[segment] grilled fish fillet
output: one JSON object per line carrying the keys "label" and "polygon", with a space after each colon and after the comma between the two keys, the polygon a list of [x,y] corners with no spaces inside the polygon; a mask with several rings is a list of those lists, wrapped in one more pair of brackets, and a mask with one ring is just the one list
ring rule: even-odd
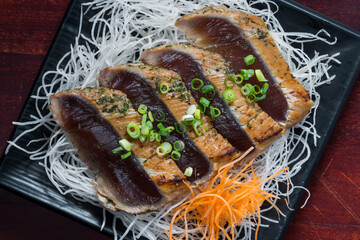
{"label": "grilled fish fillet", "polygon": [[[175,25],[186,33],[190,41],[197,47],[204,48],[210,51],[218,53],[228,61],[231,71],[236,74],[242,69],[252,68],[261,69],[270,86],[268,90],[266,99],[258,102],[260,107],[269,115],[281,125],[288,128],[294,125],[304,118],[313,104],[308,93],[305,89],[292,75],[288,65],[282,56],[269,32],[265,23],[262,19],[254,15],[235,10],[229,9],[224,6],[218,6],[214,7],[207,7],[194,12],[178,19]],[[249,66],[245,66],[244,59],[249,54],[255,55],[256,60],[254,64]]]}

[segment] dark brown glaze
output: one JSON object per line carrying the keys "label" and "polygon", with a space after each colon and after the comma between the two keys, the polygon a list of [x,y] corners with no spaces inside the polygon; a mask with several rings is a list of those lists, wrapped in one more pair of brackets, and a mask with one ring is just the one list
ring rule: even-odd
{"label": "dark brown glaze", "polygon": [[[133,71],[124,69],[113,70],[105,69],[100,74],[98,78],[101,86],[119,90],[125,93],[130,100],[135,110],[136,108],[137,110],[140,104],[144,104],[148,106],[148,109],[154,113],[159,110],[163,111],[165,115],[165,120],[161,122],[166,128],[168,126],[173,126],[177,123],[176,119],[163,101],[157,96],[152,87],[143,77]],[[173,131],[170,136],[163,140],[172,143],[180,139],[185,143],[185,147],[181,152],[181,158],[175,162],[181,171],[184,172],[187,167],[192,167],[194,174],[186,179],[192,182],[192,181],[208,176],[211,172],[212,167],[210,162],[207,158],[191,140],[187,134],[181,134],[175,131]],[[154,121],[155,128],[159,122]]]}
{"label": "dark brown glaze", "polygon": [[[229,62],[230,70],[236,74],[240,73],[240,69],[261,69],[265,77],[268,81],[269,87],[265,99],[258,102],[259,106],[276,121],[285,121],[288,108],[288,104],[283,93],[277,85],[273,75],[271,73],[262,58],[253,47],[251,43],[244,35],[240,28],[229,21],[220,17],[198,16],[199,17],[194,17],[188,22],[192,27],[193,31],[197,32],[202,36],[200,45],[210,51],[215,52],[223,56],[225,60]],[[245,66],[244,58],[251,54],[256,58],[255,63],[249,66]],[[249,78],[249,83],[258,85],[262,87],[263,83],[259,82],[255,77]],[[263,34],[259,33],[259,38],[261,38]]]}
{"label": "dark brown glaze", "polygon": [[130,206],[152,205],[162,201],[163,197],[155,183],[151,181],[149,177],[135,157],[132,155],[125,159],[121,159],[121,155],[126,151],[116,154],[112,153],[112,149],[117,148],[120,137],[111,124],[101,117],[98,111],[85,99],[79,96],[64,94],[57,97],[61,115],[61,119],[63,123],[63,128],[73,143],[78,148],[80,158],[84,161],[97,178],[102,178],[106,184],[106,188],[116,196],[117,200],[125,205]]}
{"label": "dark brown glaze", "polygon": [[[210,81],[203,75],[201,66],[189,55],[183,52],[171,49],[166,49],[156,56],[158,57],[157,65],[177,72],[181,77],[186,86],[198,104],[200,104],[200,99],[206,95],[199,90],[192,90],[191,83],[194,78],[202,79],[205,85],[212,85]],[[254,146],[252,142],[230,110],[218,92],[216,90],[215,96],[210,105],[219,109],[222,113],[217,117],[212,119],[213,125],[217,132],[227,139],[231,145],[240,151],[245,151],[251,147]],[[208,107],[205,113],[207,116],[211,116],[209,108]]]}

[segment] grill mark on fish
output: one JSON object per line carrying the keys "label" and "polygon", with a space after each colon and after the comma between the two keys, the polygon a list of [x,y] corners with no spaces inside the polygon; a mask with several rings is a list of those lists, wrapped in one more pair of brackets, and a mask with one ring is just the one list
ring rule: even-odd
{"label": "grill mark on fish", "polygon": [[100,191],[100,195],[106,194],[110,200],[118,204],[119,209],[125,210],[129,212],[140,212],[150,208],[149,206],[158,206],[163,203],[164,197],[156,185],[149,177],[141,166],[136,158],[132,155],[125,159],[121,159],[121,155],[127,152],[123,151],[118,154],[111,153],[113,149],[119,146],[118,141],[121,137],[111,124],[103,118],[94,105],[87,99],[73,92],[62,92],[51,97],[51,108],[56,122],[65,130],[66,134],[78,150],[79,157],[83,160],[96,177],[96,189]]}
{"label": "grill mark on fish", "polygon": [[[120,69],[114,70],[107,68],[101,72],[98,78],[101,86],[117,89],[123,91],[131,101],[136,110],[140,104],[144,104],[148,106],[148,109],[154,113],[159,110],[163,111],[165,115],[165,120],[161,122],[164,126],[175,126],[176,122],[176,119],[166,105],[153,91],[153,89],[143,76],[133,70],[125,69]],[[181,158],[175,162],[181,171],[184,172],[187,167],[192,167],[195,173],[186,179],[193,182],[199,179],[205,178],[210,175],[212,166],[210,162],[207,158],[190,139],[187,134],[181,134],[175,131],[173,131],[170,136],[163,140],[168,142],[173,143],[177,140],[181,140],[185,142],[185,147],[181,154]]]}

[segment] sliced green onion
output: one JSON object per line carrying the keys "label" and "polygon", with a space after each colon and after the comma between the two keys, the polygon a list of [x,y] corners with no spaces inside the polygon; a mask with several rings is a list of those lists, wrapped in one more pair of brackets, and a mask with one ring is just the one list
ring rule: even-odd
{"label": "sliced green onion", "polygon": [[185,170],[184,175],[188,177],[190,177],[193,173],[193,168],[191,167],[187,167]]}
{"label": "sliced green onion", "polygon": [[[231,76],[227,76],[224,80],[224,84],[226,88],[231,88],[233,87],[235,83],[235,79]],[[229,82],[231,82],[230,86],[229,83]]]}
{"label": "sliced green onion", "polygon": [[183,150],[185,145],[183,141],[179,140],[177,141],[175,141],[173,145],[173,146],[176,151],[180,151]]}
{"label": "sliced green onion", "polygon": [[255,74],[259,82],[266,82],[269,80],[266,80],[261,70],[260,69],[256,69],[255,72]]}
{"label": "sliced green onion", "polygon": [[138,112],[141,114],[145,114],[148,108],[145,104],[140,104],[138,108]]}
{"label": "sliced green onion", "polygon": [[126,154],[121,155],[121,159],[124,159],[128,158],[131,154],[131,152],[127,152]]}
{"label": "sliced green onion", "polygon": [[146,125],[144,125],[141,129],[141,134],[147,136],[150,132],[150,130],[148,126]]}
{"label": "sliced green onion", "polygon": [[170,155],[172,159],[176,161],[180,159],[181,157],[181,153],[179,151],[173,150],[175,151],[172,151],[171,155]]}
{"label": "sliced green onion", "polygon": [[146,136],[144,135],[140,135],[139,140],[141,141],[139,142],[144,142],[146,140]]}
{"label": "sliced green onion", "polygon": [[188,117],[190,118],[186,118],[183,120],[185,125],[193,125],[196,121],[197,120],[193,117]]}
{"label": "sliced green onion", "polygon": [[147,140],[151,142],[155,140],[155,132],[154,134],[155,130],[153,130],[151,131],[150,132],[147,136]]}
{"label": "sliced green onion", "polygon": [[241,93],[246,96],[252,92],[253,88],[251,84],[246,84],[242,87],[241,88]]}
{"label": "sliced green onion", "polygon": [[262,94],[266,94],[267,91],[269,87],[269,84],[268,83],[264,83],[263,88],[262,86],[261,92]]}
{"label": "sliced green onion", "polygon": [[164,94],[169,92],[169,85],[166,83],[161,83],[160,88],[160,92]]}
{"label": "sliced green onion", "polygon": [[[204,84],[202,80],[198,78],[194,78],[193,80],[192,78],[191,85],[192,89],[195,90],[200,90],[203,86]],[[196,85],[199,84],[199,85],[198,87],[194,86]],[[197,83],[198,82],[200,83]]]}
{"label": "sliced green onion", "polygon": [[175,126],[175,128],[177,132],[182,134],[186,132],[186,127],[183,123],[177,122]]}
{"label": "sliced green onion", "polygon": [[215,96],[215,90],[213,86],[211,85],[207,85],[203,87],[201,88],[203,89],[201,89],[204,94],[205,92],[205,97],[209,100],[213,100]]}
{"label": "sliced green onion", "polygon": [[169,133],[170,133],[174,130],[176,129],[172,126],[168,126],[170,127],[166,127],[165,130],[166,131]]}
{"label": "sliced green onion", "polygon": [[130,137],[135,139],[139,138],[140,134],[140,130],[139,125],[134,122],[132,122],[128,124],[126,128],[127,132]]}
{"label": "sliced green onion", "polygon": [[261,88],[257,85],[253,85],[253,92],[256,96],[256,94],[260,94],[261,92]]}
{"label": "sliced green onion", "polygon": [[194,115],[195,119],[200,119],[201,117],[201,113],[199,109],[196,109]]}
{"label": "sliced green onion", "polygon": [[186,111],[187,115],[191,115],[194,114],[195,110],[196,112],[196,105],[192,105],[187,109],[187,113]]}
{"label": "sliced green onion", "polygon": [[147,118],[147,114],[144,114],[142,115],[141,126],[144,126],[146,124]]}
{"label": "sliced green onion", "polygon": [[146,126],[150,129],[148,130],[152,130],[153,129],[153,125],[151,121],[147,121],[145,125]]}
{"label": "sliced green onion", "polygon": [[152,123],[154,120],[154,119],[151,111],[149,111],[148,114],[149,119]]}
{"label": "sliced green onion", "polygon": [[123,150],[124,150],[124,148],[120,146],[114,149],[112,149],[113,154],[114,153],[118,153]]}
{"label": "sliced green onion", "polygon": [[249,56],[245,57],[244,61],[245,61],[246,66],[253,64],[255,61],[255,57],[252,55],[247,55]]}
{"label": "sliced green onion", "polygon": [[165,128],[163,124],[162,123],[158,123],[160,124],[157,124],[158,129],[161,130],[165,130]]}
{"label": "sliced green onion", "polygon": [[205,108],[209,106],[210,105],[210,101],[203,97],[201,97],[200,102],[200,104],[204,106]]}
{"label": "sliced green onion", "polygon": [[170,136],[169,132],[168,132],[165,130],[160,130],[159,133],[161,136],[169,137]]}
{"label": "sliced green onion", "polygon": [[235,82],[234,80],[235,84],[239,84],[238,85],[242,83],[244,79],[243,75],[239,74],[235,75]]}
{"label": "sliced green onion", "polygon": [[244,78],[244,80],[247,80],[253,76],[254,76],[254,70],[252,69],[247,70],[243,69],[241,69],[241,74]]}
{"label": "sliced green onion", "polygon": [[266,94],[265,94],[263,95],[262,95],[258,97],[255,98],[255,101],[259,101],[265,99],[266,98]]}
{"label": "sliced green onion", "polygon": [[161,140],[161,135],[158,133],[156,133],[155,136],[155,140],[158,142],[162,141]]}
{"label": "sliced green onion", "polygon": [[223,92],[222,96],[224,100],[228,103],[230,103],[236,100],[236,95],[234,91],[235,90],[230,89],[227,89]]}
{"label": "sliced green onion", "polygon": [[160,156],[164,156],[166,153],[167,155],[166,150],[163,146],[160,146],[156,148],[156,153]]}
{"label": "sliced green onion", "polygon": [[[201,136],[201,134],[205,134],[206,132],[205,127],[202,121],[201,120],[197,120],[193,125],[193,128],[195,132],[198,136]],[[198,130],[198,126],[200,126],[200,129],[201,131]]]}
{"label": "sliced green onion", "polygon": [[159,146],[162,146],[164,149],[166,153],[170,153],[172,150],[172,145],[168,142],[164,142]]}
{"label": "sliced green onion", "polygon": [[214,118],[218,117],[221,113],[221,111],[217,108],[213,108],[215,107],[210,106],[210,113],[212,118]]}
{"label": "sliced green onion", "polygon": [[246,97],[246,101],[250,102],[250,103],[255,101],[256,97],[254,94],[248,94]]}
{"label": "sliced green onion", "polygon": [[165,115],[163,111],[159,110],[157,110],[154,117],[156,121],[159,121],[160,122],[165,120]]}
{"label": "sliced green onion", "polygon": [[130,151],[133,145],[134,144],[131,144],[128,140],[124,139],[121,139],[119,142],[120,146],[122,146],[125,150]]}

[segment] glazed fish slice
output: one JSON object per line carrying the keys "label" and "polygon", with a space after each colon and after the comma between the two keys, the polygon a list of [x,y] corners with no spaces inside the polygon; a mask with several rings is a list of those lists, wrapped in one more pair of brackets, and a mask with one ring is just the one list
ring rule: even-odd
{"label": "glazed fish slice", "polygon": [[[177,72],[181,75],[184,81],[190,82],[195,78],[206,79],[214,86],[221,95],[225,90],[224,80],[228,75],[228,67],[222,58],[218,55],[189,45],[179,44],[161,46],[145,51],[142,56],[142,61],[148,64],[164,67]],[[241,123],[245,131],[250,137],[258,149],[262,151],[266,148],[282,133],[283,129],[255,103],[248,103],[240,92],[240,88],[236,84],[232,89],[235,91],[237,99],[228,105],[232,112]]]}
{"label": "glazed fish slice", "polygon": [[[125,93],[136,110],[141,104],[145,104],[148,108],[148,110],[152,112],[156,121],[154,121],[153,125],[160,129],[159,125],[160,123],[165,127],[175,126],[177,122],[173,114],[162,100],[155,93],[151,85],[143,78],[147,77],[134,70],[120,68],[113,72],[114,69],[107,68],[101,72],[98,78],[101,86],[120,90]],[[188,181],[195,183],[203,181],[209,177],[212,172],[212,166],[209,160],[198,148],[191,140],[187,134],[182,134],[174,130],[170,135],[171,136],[161,139],[172,144],[178,140],[184,141],[185,147],[181,152],[181,156],[179,160],[175,161],[180,170],[184,173],[190,166],[193,170],[193,174],[187,177]]]}
{"label": "glazed fish slice", "polygon": [[[187,111],[190,106],[196,106],[198,110],[199,108],[194,99],[186,88],[179,75],[174,72],[161,68],[140,64],[133,64],[129,65],[120,66],[113,68],[109,68],[105,71],[120,72],[129,71],[136,72],[143,76],[144,81],[150,84],[154,92],[167,106],[178,122],[183,122],[182,117],[187,114]],[[214,165],[214,170],[218,168],[221,164],[229,162],[240,156],[241,152],[237,150],[220,134],[214,129],[211,118],[207,117],[202,114],[200,119],[204,126],[206,132],[203,134],[200,128],[197,135],[192,126],[187,126],[187,132],[196,145],[209,159]],[[161,93],[160,88],[161,84],[166,84],[170,90],[165,93]]]}
{"label": "glazed fish slice", "polygon": [[[55,120],[65,132],[67,136],[78,150],[78,154],[95,176],[94,182],[100,201],[106,201],[104,205],[115,210],[123,210],[129,212],[136,213],[156,209],[164,203],[165,198],[157,186],[150,178],[133,154],[122,160],[121,155],[126,153],[122,150],[119,154],[115,154],[111,151],[119,146],[118,140],[121,139],[119,132],[102,115],[95,104],[83,94],[75,90],[56,94],[51,97],[51,109]],[[127,112],[127,107],[124,108],[125,99],[118,101],[118,105]]]}
{"label": "glazed fish slice", "polygon": [[[268,80],[269,86],[266,99],[259,102],[259,106],[269,115],[280,124],[287,128],[294,125],[304,118],[309,111],[313,103],[304,87],[292,76],[288,65],[283,58],[268,30],[266,25],[262,19],[253,15],[239,11],[229,9],[224,6],[219,6],[215,7],[208,7],[185,16],[178,20],[175,25],[184,31],[195,46],[207,49],[207,50],[218,53],[223,56],[225,60],[229,62],[231,70],[235,73],[239,73],[240,69],[261,69],[266,79]],[[250,54],[254,55],[256,59],[254,64],[250,66],[245,66],[244,58]],[[255,78],[249,81],[257,81]]]}

